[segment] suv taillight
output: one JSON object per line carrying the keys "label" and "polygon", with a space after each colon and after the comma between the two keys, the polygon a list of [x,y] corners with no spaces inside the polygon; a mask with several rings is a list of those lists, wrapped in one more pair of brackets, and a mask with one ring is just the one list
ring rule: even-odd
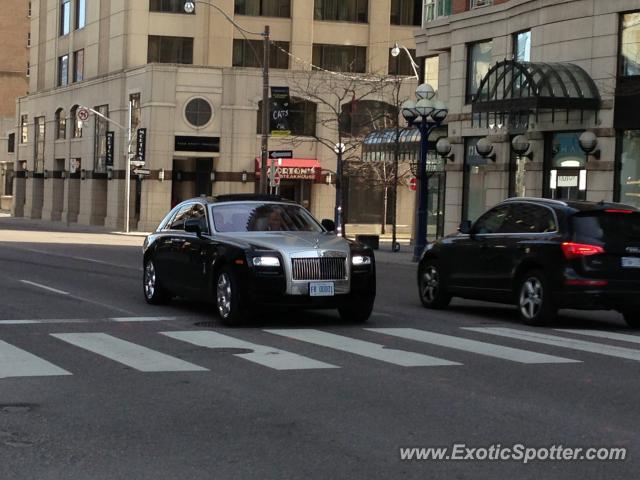
{"label": "suv taillight", "polygon": [[568,260],[589,256],[600,254],[604,253],[604,248],[600,246],[595,245],[583,244],[571,242],[563,242],[562,245],[562,249],[565,256]]}

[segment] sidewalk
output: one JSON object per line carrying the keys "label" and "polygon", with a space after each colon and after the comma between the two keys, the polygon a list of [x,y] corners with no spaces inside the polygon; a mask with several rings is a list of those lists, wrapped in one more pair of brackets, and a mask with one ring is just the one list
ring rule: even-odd
{"label": "sidewalk", "polygon": [[49,221],[38,219],[31,219],[22,217],[16,218],[12,217],[8,214],[0,212],[0,230],[6,229],[17,228],[32,230],[46,230],[56,232],[65,232],[88,233],[101,234],[118,235],[138,237],[146,237],[150,232],[144,232],[132,231],[128,233],[120,231],[115,231],[102,226],[96,226],[80,225],[76,223],[68,223],[57,221]]}

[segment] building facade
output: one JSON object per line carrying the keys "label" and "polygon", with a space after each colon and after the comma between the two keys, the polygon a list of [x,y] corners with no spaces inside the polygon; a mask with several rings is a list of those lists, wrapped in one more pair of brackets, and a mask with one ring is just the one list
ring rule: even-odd
{"label": "building facade", "polygon": [[[418,57],[439,57],[439,94],[449,105],[449,138],[454,147],[456,162],[447,166],[447,187],[445,203],[446,232],[454,232],[461,220],[474,220],[487,208],[509,196],[524,195],[562,199],[611,200],[640,206],[640,117],[636,114],[640,99],[640,7],[636,0],[481,0],[424,0],[423,28],[416,37]],[[586,131],[596,134],[597,145],[587,156],[578,139]],[[513,139],[521,134],[530,146],[526,156],[514,152]],[[479,156],[476,146],[481,139],[485,148],[487,139],[493,147],[493,155]]]}
{"label": "building facade", "polygon": [[0,58],[0,90],[2,94],[0,98],[0,210],[10,210],[13,203],[13,184],[16,137],[15,127],[16,99],[27,94],[29,69],[30,27],[31,3],[23,0],[7,0],[3,4],[3,9],[0,13],[0,44],[3,48],[3,52]]}
{"label": "building facade", "polygon": [[[216,9],[208,2],[195,1],[195,12],[186,14],[183,0],[40,0],[33,2],[30,94],[18,100],[14,215],[119,228],[124,226],[126,199],[125,161],[129,151],[144,155],[144,162],[130,178],[130,227],[150,231],[174,203],[192,196],[256,191],[259,170],[256,160],[260,153],[263,42],[260,33],[270,25],[270,87],[290,87],[290,135],[270,138],[269,150],[292,150],[293,157],[282,162],[280,193],[309,207],[317,217],[334,217],[336,158],[331,142],[354,138],[353,124],[331,123],[333,93],[351,82],[351,93],[338,100],[337,111],[365,112],[389,110],[389,99],[378,89],[368,95],[375,77],[402,76],[401,97],[411,96],[416,84],[408,57],[394,58],[390,53],[396,42],[415,52],[414,32],[421,19],[421,0],[215,0]],[[383,195],[379,187],[367,195],[348,195],[350,223],[380,223]],[[402,185],[398,197],[399,224],[412,224],[414,194]],[[387,125],[373,121],[368,130]],[[378,213],[367,218],[373,202]],[[357,97],[357,105],[344,106]],[[343,82],[332,91],[332,82]],[[322,90],[322,99],[313,98]],[[364,137],[366,129],[356,133]]]}

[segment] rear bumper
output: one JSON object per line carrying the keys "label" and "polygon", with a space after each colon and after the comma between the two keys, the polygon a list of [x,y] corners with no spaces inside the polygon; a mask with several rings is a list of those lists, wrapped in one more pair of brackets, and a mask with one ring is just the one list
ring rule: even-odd
{"label": "rear bumper", "polygon": [[605,309],[622,311],[627,310],[640,310],[640,290],[617,289],[604,287],[600,288],[584,287],[568,287],[559,292],[555,295],[559,308],[595,310]]}

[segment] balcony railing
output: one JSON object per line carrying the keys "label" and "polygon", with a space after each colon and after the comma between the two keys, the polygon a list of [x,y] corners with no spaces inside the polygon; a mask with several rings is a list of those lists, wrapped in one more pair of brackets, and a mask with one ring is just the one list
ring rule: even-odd
{"label": "balcony railing", "polygon": [[437,19],[451,15],[451,6],[452,0],[423,0],[423,18],[422,25],[424,29],[428,23]]}
{"label": "balcony railing", "polygon": [[493,0],[470,0],[471,5],[470,5],[472,9],[482,7],[489,6],[493,4]]}

